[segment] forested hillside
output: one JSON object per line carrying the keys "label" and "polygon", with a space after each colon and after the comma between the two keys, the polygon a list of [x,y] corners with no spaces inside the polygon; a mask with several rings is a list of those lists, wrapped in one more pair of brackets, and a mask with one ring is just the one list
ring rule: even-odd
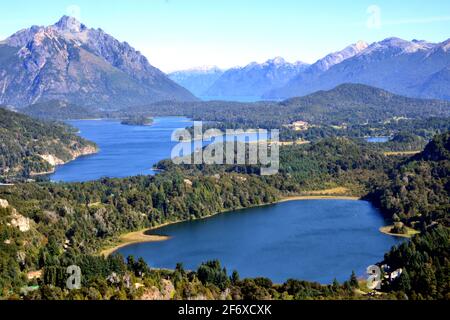
{"label": "forested hillside", "polygon": [[[261,177],[266,183],[287,195],[297,194],[311,190],[319,190],[345,186],[353,195],[361,196],[367,193],[373,184],[372,178],[382,180],[387,178],[386,173],[398,160],[394,158],[385,157],[384,154],[369,144],[362,143],[357,140],[339,138],[327,138],[311,144],[286,146],[280,149],[280,169],[277,175]],[[202,174],[213,175],[219,173],[235,173],[260,175],[260,165],[201,165],[182,165],[184,174],[198,175]],[[168,159],[157,164],[158,169],[171,171],[181,168]]]}
{"label": "forested hillside", "polygon": [[404,225],[421,230],[422,234],[414,237],[411,242],[406,242],[394,248],[386,255],[383,263],[388,265],[392,270],[401,269],[403,274],[391,284],[386,285],[385,290],[398,291],[413,299],[450,299],[450,262],[449,258],[450,246],[450,177],[450,132],[447,133],[436,137],[427,146],[424,152],[401,163],[389,174],[389,180],[379,185],[376,191],[369,195],[370,199],[380,206],[381,210],[393,219],[397,232],[402,232]]}
{"label": "forested hillside", "polygon": [[81,155],[93,153],[97,150],[95,144],[89,142],[77,136],[73,129],[60,124],[44,123],[5,109],[0,107],[0,179],[4,179],[8,177],[28,177],[37,174],[52,171],[55,165],[67,162]]}
{"label": "forested hillside", "polygon": [[391,284],[385,286],[385,290],[393,291],[397,291],[400,297],[402,296],[420,300],[425,299],[431,299],[450,300],[450,264],[449,260],[450,244],[450,228],[438,225],[432,227],[423,234],[415,237],[410,242],[406,242],[399,246],[394,248],[385,255],[384,263],[388,265],[394,270],[401,268],[402,272],[401,276]]}
{"label": "forested hillside", "polygon": [[34,104],[19,110],[20,112],[28,115],[34,118],[45,120],[56,120],[79,119],[91,119],[100,117],[101,113],[89,109],[81,106],[64,101],[58,100],[52,100]]}
{"label": "forested hillside", "polygon": [[373,194],[369,195],[382,209],[396,220],[418,229],[424,230],[438,222],[449,227],[450,199],[450,132],[447,133],[437,136],[430,142],[422,153],[403,162],[393,169],[389,174],[389,179],[387,183],[381,184]]}
{"label": "forested hillside", "polygon": [[[391,146],[392,151],[420,151],[434,135],[450,130],[450,103],[445,101],[406,98],[376,88],[354,84],[346,84],[329,91],[323,91],[304,97],[290,99],[280,103],[268,102],[245,103],[224,101],[196,102],[161,102],[149,105],[132,107],[122,111],[93,111],[87,108],[58,101],[42,102],[19,111],[41,119],[59,119],[116,118],[120,119],[156,117],[161,116],[184,116],[204,122],[204,130],[211,127],[223,130],[237,128],[250,128],[281,129],[280,137],[282,141],[294,141],[298,140],[315,141],[328,137],[343,137],[362,138],[370,136],[382,136],[391,137],[408,135],[413,141],[409,146],[396,144]],[[300,130],[293,128],[292,124],[297,121],[304,121],[308,124]]]}
{"label": "forested hillside", "polygon": [[[29,183],[0,187],[0,199],[7,200],[6,207],[3,200],[2,218],[0,234],[1,261],[0,268],[0,292],[12,290],[16,292],[28,282],[22,276],[31,271],[63,266],[69,259],[77,259],[86,254],[93,256],[103,247],[123,233],[177,221],[202,218],[223,211],[254,206],[279,200],[279,192],[255,176],[244,177],[235,174],[224,175],[219,178],[198,175],[189,178],[175,171],[155,176],[114,179],[75,184]],[[23,232],[11,224],[12,219],[18,219],[18,215],[27,221],[28,228]],[[19,253],[24,256],[23,260],[15,259]]]}
{"label": "forested hillside", "polygon": [[365,123],[377,123],[389,121],[399,118],[419,119],[435,117],[450,117],[450,102],[436,100],[414,99],[396,95],[380,89],[363,85],[353,84],[345,84],[328,91],[322,91],[306,96],[287,100],[280,103],[271,102],[242,103],[221,101],[184,103],[170,102],[161,102],[145,106],[129,108],[123,112],[128,113],[142,113],[150,116],[167,115],[182,115],[190,117],[196,120],[220,122],[225,124],[229,128],[237,127],[278,129],[295,121],[301,120],[309,122],[314,125],[361,125]]}
{"label": "forested hillside", "polygon": [[[104,246],[115,242],[120,234],[170,222],[200,218],[228,210],[271,203],[287,195],[307,194],[313,190],[341,187],[343,194],[364,196],[379,205],[389,220],[400,221],[421,231],[411,245],[406,244],[388,254],[384,263],[407,270],[409,281],[384,283],[381,298],[433,298],[448,297],[449,260],[448,207],[449,133],[436,137],[421,154],[409,159],[398,157],[387,157],[381,152],[363,143],[341,138],[328,139],[309,145],[285,147],[281,148],[281,169],[278,175],[267,177],[258,176],[258,167],[234,166],[216,167],[175,167],[166,162],[159,163],[166,170],[156,176],[109,179],[84,183],[31,183],[0,187],[0,249],[0,290],[3,296],[15,297],[24,296],[30,299],[72,299],[77,298],[96,299],[175,298],[242,299],[322,299],[367,298],[359,289],[358,279],[353,275],[343,284],[322,285],[291,279],[282,285],[275,285],[268,279],[240,279],[237,271],[229,275],[218,262],[207,262],[194,272],[185,271],[181,264],[173,271],[150,271],[144,261],[129,257],[126,263],[119,257],[102,258],[94,255]],[[65,267],[73,263],[83,267],[84,273],[82,290],[67,291],[63,280]],[[427,282],[421,282],[423,272],[430,266],[438,273]],[[404,203],[400,207],[398,199],[387,203],[385,194],[398,195]],[[34,272],[42,272],[40,279],[26,278]],[[411,182],[405,187],[397,184],[406,182],[405,177]],[[25,294],[21,288],[28,288]]]}
{"label": "forested hillside", "polygon": [[444,116],[450,116],[450,105],[448,101],[430,100],[409,98],[391,93],[387,91],[373,87],[357,84],[343,84],[329,91],[320,91],[304,97],[290,99],[282,102],[282,105],[294,110],[305,120],[315,123],[325,123],[338,125],[344,123],[351,123],[382,122],[396,117],[411,118],[418,118]]}

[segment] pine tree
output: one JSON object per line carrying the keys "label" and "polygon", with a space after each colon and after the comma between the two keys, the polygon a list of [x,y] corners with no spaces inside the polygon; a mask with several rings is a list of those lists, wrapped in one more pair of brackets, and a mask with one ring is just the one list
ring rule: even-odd
{"label": "pine tree", "polygon": [[398,290],[403,292],[406,293],[410,292],[411,288],[411,281],[408,272],[404,269],[398,281]]}
{"label": "pine tree", "polygon": [[358,280],[354,271],[353,270],[350,278],[350,286],[353,288],[358,288],[359,286]]}
{"label": "pine tree", "polygon": [[335,278],[334,278],[332,286],[332,290],[335,292],[337,292],[339,290],[340,286],[340,285],[337,279]]}
{"label": "pine tree", "polygon": [[239,274],[235,269],[232,273],[231,279],[230,279],[232,284],[234,285],[238,283],[240,280],[240,276]]}

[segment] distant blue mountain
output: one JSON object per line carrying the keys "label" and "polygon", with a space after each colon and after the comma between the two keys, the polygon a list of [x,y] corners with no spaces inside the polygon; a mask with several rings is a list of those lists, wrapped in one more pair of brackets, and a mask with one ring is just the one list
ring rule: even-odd
{"label": "distant blue mountain", "polygon": [[[415,40],[408,41],[397,38],[389,38],[367,46],[361,43],[353,46],[353,50],[344,49],[348,53],[345,59],[332,60],[332,56],[340,53],[333,54],[319,61],[292,79],[286,85],[274,90],[270,90],[262,96],[266,98],[281,99],[298,96],[303,96],[321,90],[329,90],[343,83],[355,83],[364,84],[384,89],[394,93],[412,97],[444,99],[450,100],[450,39],[438,44]],[[327,64],[330,60],[338,63]]]}
{"label": "distant blue mountain", "polygon": [[219,99],[226,96],[227,100],[234,97],[237,101],[241,97],[253,97],[260,98],[266,92],[272,89],[280,87],[287,83],[290,79],[297,75],[302,71],[306,69],[309,65],[302,62],[290,63],[285,61],[283,58],[277,57],[277,58],[269,60],[261,64],[255,62],[243,67],[233,68],[227,71],[200,96],[215,97]]}
{"label": "distant blue mountain", "polygon": [[223,75],[224,71],[217,67],[213,66],[214,67],[203,67],[184,70],[173,72],[168,74],[169,78],[183,87],[187,89],[195,95],[199,97],[203,95],[205,91],[209,89],[214,83],[216,81]]}

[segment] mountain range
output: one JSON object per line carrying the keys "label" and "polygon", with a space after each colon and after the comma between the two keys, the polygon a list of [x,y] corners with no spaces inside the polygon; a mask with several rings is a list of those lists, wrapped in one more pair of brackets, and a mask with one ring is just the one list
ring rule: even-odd
{"label": "mountain range", "polygon": [[397,38],[390,38],[368,45],[362,42],[347,48],[340,52],[332,54],[320,60],[304,71],[300,73],[285,85],[279,88],[265,93],[262,97],[276,99],[281,99],[309,94],[321,90],[328,90],[344,83],[355,83],[364,84],[384,89],[398,94],[413,97],[443,99],[450,100],[450,39],[438,44],[418,40],[408,41]]}
{"label": "mountain range", "polygon": [[185,101],[197,100],[189,91],[174,82],[158,69],[152,66],[144,56],[125,42],[120,42],[100,29],[90,29],[72,17],[63,16],[56,24],[47,27],[37,26],[21,30],[0,43],[0,104],[12,105],[18,108],[39,102],[53,100],[63,100],[80,105],[104,109],[112,109],[164,100]]}
{"label": "mountain range", "polygon": [[203,66],[205,67],[194,68],[186,70],[182,70],[174,72],[168,74],[169,78],[184,87],[197,96],[203,96],[206,91],[223,75],[225,71],[221,69],[216,66]]}
{"label": "mountain range", "polygon": [[276,57],[261,64],[254,62],[244,67],[237,67],[228,70],[220,77],[205,91],[199,96],[216,97],[235,97],[239,100],[239,97],[260,97],[266,92],[271,89],[279,87],[287,83],[293,77],[306,69],[309,65],[302,62],[290,63],[280,57]]}
{"label": "mountain range", "polygon": [[[251,97],[255,100],[281,100],[293,97],[302,96],[321,90],[329,90],[345,83],[353,83],[364,84],[384,89],[394,93],[411,97],[450,100],[450,39],[440,43],[433,43],[416,40],[408,41],[397,38],[390,38],[370,44],[360,41],[347,47],[340,51],[329,54],[311,65],[300,63],[292,64],[288,63],[281,58],[276,58],[262,64],[252,63],[244,67],[233,68],[225,72],[203,93],[197,92],[198,97],[211,96],[219,100],[233,98],[237,100],[248,100],[243,98]],[[181,84],[189,87],[189,79]]]}
{"label": "mountain range", "polygon": [[[390,38],[370,44],[361,41],[328,55],[311,65],[302,62],[290,63],[279,57],[260,63],[253,62],[246,66],[223,70],[216,67],[206,67],[174,72],[167,75],[149,63],[146,57],[125,42],[120,42],[101,29],[91,29],[72,17],[63,16],[56,24],[48,26],[34,26],[19,31],[0,43],[0,103],[18,109],[33,105],[40,107],[39,113],[46,108],[41,103],[48,103],[59,108],[56,117],[70,114],[64,104],[79,106],[74,113],[78,114],[85,109],[93,112],[114,110],[163,101],[197,101],[195,95],[204,99],[248,101],[265,100],[281,100],[305,95],[322,90],[329,90],[346,83],[364,84],[409,97],[450,100],[450,39],[440,43],[432,43],[420,40],[407,41],[397,38]],[[34,114],[29,107],[26,113]]]}

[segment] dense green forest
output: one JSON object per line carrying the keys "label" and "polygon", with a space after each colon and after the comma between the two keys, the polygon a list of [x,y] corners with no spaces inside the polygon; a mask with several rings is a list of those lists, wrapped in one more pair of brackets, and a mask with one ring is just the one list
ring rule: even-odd
{"label": "dense green forest", "polygon": [[[260,128],[281,130],[280,137],[281,141],[294,141],[298,140],[315,141],[329,137],[344,137],[361,138],[377,136],[384,136],[393,137],[397,135],[408,135],[417,140],[414,145],[415,150],[422,150],[425,145],[433,136],[450,130],[450,103],[445,101],[418,99],[409,98],[393,94],[383,90],[359,84],[345,84],[328,91],[322,91],[303,97],[295,98],[280,102],[263,101],[252,103],[246,103],[219,101],[181,103],[173,102],[161,102],[145,106],[138,106],[107,114],[106,117],[121,117],[133,115],[156,116],[185,116],[195,120],[204,121],[204,130],[215,128],[225,131],[227,129],[253,129]],[[403,144],[391,144],[390,149],[394,151],[407,151],[411,149],[412,145],[408,148]],[[297,121],[307,122],[307,127],[300,130],[288,126]]]}
{"label": "dense green forest", "polygon": [[[327,138],[311,144],[285,146],[280,149],[280,167],[277,175],[260,177],[265,183],[275,188],[286,195],[295,195],[314,190],[330,189],[336,187],[345,187],[351,195],[360,196],[364,195],[370,191],[373,185],[387,179],[387,172],[400,160],[395,157],[386,157],[379,149],[372,144],[364,143],[356,139],[338,138]],[[207,165],[203,164],[195,165],[175,165],[171,160],[163,160],[156,165],[161,170],[171,171],[182,168],[184,173],[190,175],[206,174],[206,175],[237,173],[249,175],[259,175],[261,167],[257,165]]]}
{"label": "dense green forest", "polygon": [[76,135],[75,129],[56,123],[44,123],[5,109],[0,106],[0,182],[8,177],[21,176],[28,177],[39,173],[51,171],[54,166],[49,159],[58,160],[66,162],[84,153],[91,153],[95,151],[96,145],[83,139]]}
{"label": "dense green forest", "polygon": [[[282,128],[280,135],[282,141],[294,141],[299,139],[309,141],[315,141],[329,137],[347,137],[358,138],[362,140],[367,137],[391,137],[394,143],[387,145],[379,145],[384,150],[396,150],[401,151],[410,148],[416,148],[413,150],[422,150],[426,143],[436,135],[450,130],[450,117],[445,117],[441,118],[411,119],[397,119],[389,121],[377,123],[367,123],[344,126],[333,126],[327,125],[313,126],[303,131],[296,131],[286,128]],[[414,144],[411,144],[411,140],[415,140]]]}
{"label": "dense green forest", "polygon": [[450,237],[450,228],[437,225],[432,227],[421,235],[413,238],[410,242],[406,242],[399,246],[394,248],[386,254],[384,262],[392,269],[402,268],[402,274],[396,281],[385,286],[384,290],[397,291],[400,295],[404,295],[413,299],[450,299],[450,263],[449,259]]}
{"label": "dense green forest", "polygon": [[63,101],[59,100],[52,100],[50,101],[40,102],[21,109],[18,111],[34,118],[45,120],[56,120],[79,119],[92,119],[101,117],[101,112],[92,110],[92,108],[88,108]]}
{"label": "dense green forest", "polygon": [[368,197],[390,216],[417,229],[424,230],[428,227],[437,223],[449,226],[450,198],[450,133],[448,133],[438,136],[429,143],[423,152],[402,162],[388,173],[389,179],[379,185]]}
{"label": "dense green forest", "polygon": [[[329,91],[321,91],[304,97],[294,98],[280,102],[264,101],[252,103],[228,102],[230,101],[160,102],[143,106],[134,106],[115,111],[93,110],[55,100],[33,105],[19,111],[36,118],[50,120],[101,118],[132,119],[132,123],[142,123],[144,119],[161,116],[185,116],[195,120],[204,121],[204,129],[215,128],[223,130],[229,129],[248,128],[281,129],[281,141],[292,141],[299,140],[316,141],[328,137],[343,137],[362,138],[376,136],[384,136],[393,137],[400,134],[414,136],[418,139],[423,138],[421,142],[417,141],[415,145],[420,151],[434,135],[450,130],[450,103],[446,101],[416,99],[399,96],[377,88],[358,84],[343,84]],[[300,131],[288,126],[297,121],[306,121],[309,125]],[[408,150],[396,143],[391,150],[398,151]]]}
{"label": "dense green forest", "polygon": [[[379,136],[409,135],[416,140],[414,144],[396,143],[390,146],[390,151],[420,151],[433,136],[450,130],[450,103],[445,101],[414,99],[393,94],[380,89],[358,84],[345,84],[329,91],[322,91],[303,97],[295,98],[280,102],[263,101],[252,103],[244,103],[224,101],[194,102],[160,102],[143,106],[135,106],[115,111],[89,110],[80,106],[70,105],[62,101],[50,101],[30,106],[20,111],[37,118],[53,120],[100,118],[131,119],[124,121],[138,124],[145,123],[145,119],[160,116],[185,116],[195,120],[204,121],[204,130],[215,128],[225,131],[226,129],[249,128],[281,129],[280,137],[282,141],[294,141],[298,140],[315,141],[329,137],[344,137],[361,138]],[[309,124],[300,131],[288,126],[296,121],[305,121]],[[389,146],[385,146],[385,151]]]}
{"label": "dense green forest", "polygon": [[288,124],[301,120],[316,125],[343,126],[379,123],[401,119],[421,119],[437,117],[450,117],[450,103],[446,101],[430,100],[408,98],[390,93],[380,89],[358,84],[345,84],[329,91],[322,91],[303,97],[290,99],[279,103],[266,101],[251,103],[245,103],[218,101],[184,103],[170,102],[161,102],[145,106],[137,106],[123,110],[117,113],[130,114],[145,114],[151,116],[174,115],[190,117],[195,120],[210,121],[224,124],[228,128],[236,127],[278,129]]}
{"label": "dense green forest", "polygon": [[[411,157],[386,157],[380,150],[360,141],[343,138],[331,138],[307,145],[297,145],[281,148],[281,166],[279,175],[264,177],[258,174],[259,167],[241,166],[190,166],[178,167],[164,161],[158,165],[165,170],[161,174],[121,179],[111,179],[82,183],[27,183],[0,187],[0,199],[4,199],[0,213],[0,288],[3,297],[24,297],[28,299],[148,299],[152,298],[265,299],[356,299],[369,297],[387,299],[439,299],[448,298],[449,261],[448,202],[450,189],[448,180],[450,137],[449,133],[434,137],[421,154]],[[412,242],[393,249],[382,263],[406,270],[396,282],[384,282],[381,295],[365,295],[360,292],[363,287],[349,269],[349,281],[324,285],[291,279],[283,284],[274,284],[268,279],[240,279],[237,271],[230,274],[216,261],[206,262],[195,271],[185,271],[180,264],[172,271],[150,270],[143,260],[130,257],[124,262],[122,258],[114,256],[104,258],[96,255],[99,249],[117,240],[119,234],[169,222],[200,218],[228,210],[270,203],[288,195],[301,194],[338,186],[347,188],[347,194],[364,196],[380,207],[388,219],[401,222],[422,231]],[[70,291],[65,288],[65,267],[72,264],[79,265],[83,270],[83,289]],[[27,221],[28,231],[21,231],[11,223],[11,219]],[[41,269],[43,273],[39,279],[28,279],[27,275]]]}
{"label": "dense green forest", "polygon": [[153,124],[153,119],[145,116],[133,116],[125,119],[120,122],[124,125],[139,126],[145,126]]}
{"label": "dense green forest", "polygon": [[389,172],[389,179],[375,188],[375,190],[366,197],[380,207],[383,212],[399,223],[413,227],[421,231],[420,235],[414,237],[411,242],[406,242],[387,253],[384,262],[393,269],[402,268],[403,273],[395,282],[388,285],[385,289],[398,291],[413,299],[450,299],[450,262],[449,258],[450,248],[450,151],[450,132],[447,133],[436,137],[429,143],[423,152],[418,155],[401,162]]}
{"label": "dense green forest", "polygon": [[[404,98],[384,91],[360,85],[344,85],[330,91],[280,102],[259,102],[252,105],[232,102],[161,103],[112,113],[105,116],[142,120],[161,115],[185,115],[194,119],[210,121],[204,126],[217,128],[282,128],[282,140],[308,140],[310,144],[282,146],[280,150],[280,172],[273,176],[260,176],[261,167],[257,165],[174,165],[172,161],[161,161],[157,166],[162,172],[155,176],[138,176],[123,179],[107,179],[83,183],[46,183],[45,178],[27,184],[21,179],[14,178],[14,185],[0,185],[0,297],[25,299],[449,299],[450,109],[447,102]],[[101,257],[100,250],[118,242],[121,234],[183,220],[199,219],[225,211],[269,204],[288,196],[306,195],[318,190],[341,190],[341,195],[362,197],[381,209],[394,233],[407,233],[407,226],[421,232],[411,240],[388,252],[379,266],[388,266],[388,270],[402,270],[402,274],[394,280],[385,279],[381,291],[374,294],[349,270],[349,280],[341,284],[336,281],[329,286],[292,279],[283,284],[275,284],[267,278],[240,279],[238,271],[228,272],[218,261],[204,262],[196,271],[185,271],[182,265],[177,265],[174,270],[154,270],[141,259],[117,256]],[[1,181],[9,181],[12,177],[31,177],[33,174],[52,170],[53,166],[41,156],[50,155],[67,162],[85,150],[95,150],[95,146],[77,136],[71,127],[53,122],[44,123],[0,108]],[[67,291],[65,267],[75,264],[83,269],[82,289]],[[370,136],[386,136],[391,139],[385,143],[368,143],[364,139]],[[308,121],[308,127],[298,131],[286,125],[298,120]],[[423,151],[412,156],[389,154],[390,151]],[[60,106],[56,119],[66,119],[65,109]],[[52,105],[40,106],[34,115]]]}

